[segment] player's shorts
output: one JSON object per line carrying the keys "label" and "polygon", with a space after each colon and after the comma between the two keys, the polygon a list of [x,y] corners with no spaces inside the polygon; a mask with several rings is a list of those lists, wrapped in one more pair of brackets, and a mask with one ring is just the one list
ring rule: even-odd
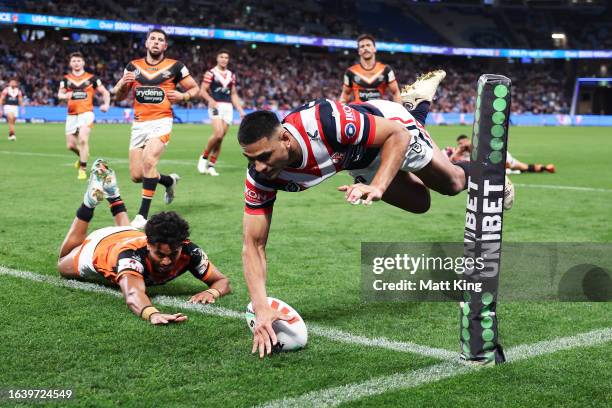
{"label": "player's shorts", "polygon": [[208,111],[209,117],[212,119],[219,119],[223,120],[226,124],[231,125],[233,121],[233,107],[231,103],[225,102],[217,102],[217,108],[213,109],[209,108]]}
{"label": "player's shorts", "polygon": [[3,107],[3,112],[5,116],[9,116],[7,115],[11,114],[16,118],[20,117],[19,116],[19,107],[16,105],[6,105],[6,103]]}
{"label": "player's shorts", "polygon": [[104,276],[96,271],[94,264],[94,257],[95,249],[102,240],[112,234],[123,231],[137,230],[135,228],[128,226],[123,226],[121,227],[116,226],[112,227],[108,227],[97,230],[88,235],[84,242],[80,247],[74,258],[74,268],[81,278],[89,280],[105,280]]}
{"label": "player's shorts", "polygon": [[169,142],[173,123],[173,118],[162,118],[153,120],[138,122],[133,122],[131,132],[130,149],[143,148],[149,139],[158,138],[166,144]]}
{"label": "player's shorts", "polygon": [[511,152],[507,152],[506,163],[506,167],[509,168],[513,167],[517,162],[517,160],[509,153]]}
{"label": "player's shorts", "polygon": [[[402,123],[412,135],[411,141],[400,169],[401,171],[410,172],[414,172],[422,169],[430,163],[433,157],[433,142],[423,126],[417,122],[401,104],[383,100],[375,100],[366,102],[379,109],[385,118]],[[361,169],[350,170],[349,173],[355,179],[359,178],[364,183],[369,184],[374,177],[380,165],[380,152],[375,159],[368,167]]]}
{"label": "player's shorts", "polygon": [[89,111],[74,115],[67,115],[66,120],[65,133],[73,135],[77,133],[79,128],[86,126],[93,127],[95,117],[93,111]]}

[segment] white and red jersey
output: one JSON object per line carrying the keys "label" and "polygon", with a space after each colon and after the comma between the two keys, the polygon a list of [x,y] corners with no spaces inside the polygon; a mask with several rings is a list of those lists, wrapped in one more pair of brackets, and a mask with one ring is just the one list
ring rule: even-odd
{"label": "white and red jersey", "polygon": [[203,81],[205,83],[210,84],[210,93],[212,98],[217,102],[227,102],[231,103],[231,93],[232,89],[236,84],[236,77],[234,73],[227,69],[221,70],[216,67],[213,67],[204,74]]}
{"label": "white and red jersey", "polygon": [[19,88],[13,88],[9,86],[3,90],[1,94],[4,100],[4,104],[7,105],[19,105],[19,98],[24,96]]}
{"label": "white and red jersey", "polygon": [[[245,185],[245,211],[250,214],[263,214],[271,212],[278,190],[293,192],[303,191],[322,182],[342,170],[365,169],[376,159],[380,149],[372,146],[375,137],[376,129],[374,116],[386,117],[391,120],[400,120],[412,135],[418,135],[422,127],[401,105],[388,101],[374,101],[367,103],[345,105],[339,102],[326,99],[320,99],[304,105],[291,112],[283,121],[282,125],[298,142],[302,151],[303,160],[298,168],[284,168],[276,179],[270,180],[255,170],[254,166],[250,166],[247,170]],[[388,104],[392,107],[386,115],[381,110],[385,105],[379,104]],[[400,107],[403,112],[401,118],[394,114]]]}

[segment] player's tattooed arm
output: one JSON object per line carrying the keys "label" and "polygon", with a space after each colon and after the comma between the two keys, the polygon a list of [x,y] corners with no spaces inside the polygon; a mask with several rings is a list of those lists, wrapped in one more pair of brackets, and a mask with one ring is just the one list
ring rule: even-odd
{"label": "player's tattooed arm", "polygon": [[195,81],[192,76],[187,76],[180,81],[179,84],[184,91],[185,92],[180,92],[176,90],[170,91],[167,92],[167,97],[172,103],[176,103],[184,101],[188,101],[192,99],[197,97],[199,93],[199,87]]}
{"label": "player's tattooed arm", "polygon": [[103,99],[103,103],[100,107],[101,112],[107,112],[110,106],[110,101],[111,97],[109,92],[104,85],[101,84],[96,87],[96,91],[98,92],[102,95]]}
{"label": "player's tattooed arm", "polygon": [[130,71],[126,69],[122,77],[113,88],[111,92],[115,95],[115,99],[118,101],[122,100],[126,98],[130,89],[132,85],[136,80],[136,76],[134,71]]}
{"label": "player's tattooed arm", "polygon": [[176,323],[186,321],[188,317],[181,313],[171,314],[162,313],[154,307],[146,293],[146,288],[143,278],[137,272],[131,273],[128,272],[121,275],[118,282],[128,307],[133,313],[154,325],[163,324]]}

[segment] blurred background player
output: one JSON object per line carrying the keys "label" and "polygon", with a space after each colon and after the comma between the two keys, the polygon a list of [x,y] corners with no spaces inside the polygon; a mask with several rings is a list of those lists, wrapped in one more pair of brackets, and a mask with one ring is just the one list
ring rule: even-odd
{"label": "blurred background player", "polygon": [[212,126],[213,132],[198,162],[198,171],[202,174],[208,174],[212,176],[217,176],[219,175],[215,168],[216,162],[220,153],[222,142],[233,119],[233,113],[232,104],[239,111],[241,119],[245,115],[240,98],[238,96],[236,89],[236,75],[227,68],[230,57],[229,51],[223,48],[217,52],[216,59],[217,65],[205,73],[202,81],[200,95],[206,102],[208,106],[208,111]]}
{"label": "blurred background player", "polygon": [[[189,240],[189,224],[174,212],[164,212],[154,215],[148,222],[144,233],[130,226],[125,206],[120,196],[115,174],[104,160],[98,159],[93,164],[88,186],[82,203],[60,249],[58,269],[62,277],[73,279],[94,280],[105,280],[120,287],[129,308],[133,313],[153,324],[165,324],[184,321],[188,318],[180,313],[172,314],[162,313],[152,305],[146,293],[146,287],[165,284],[188,271],[196,278],[209,286],[207,290],[197,293],[189,299],[191,303],[214,303],[216,299],[231,292],[229,280],[211,263],[203,250]],[[108,200],[116,226],[99,229],[87,235],[88,226],[93,217],[95,208],[105,196]]]}
{"label": "blurred background player", "polygon": [[88,179],[86,171],[89,154],[89,135],[95,119],[93,109],[94,92],[100,93],[103,98],[103,104],[99,107],[102,112],[108,111],[110,102],[110,94],[98,77],[84,70],[85,63],[83,55],[79,52],[74,52],[69,55],[70,72],[64,76],[60,83],[58,94],[58,99],[68,101],[67,106],[68,111],[65,130],[67,148],[75,153],[78,157],[75,166],[78,170],[78,180]]}
{"label": "blurred background player", "polygon": [[[544,165],[539,163],[531,164],[524,163],[516,159],[507,151],[506,168],[508,173],[519,174],[522,172],[538,173],[545,172],[554,173],[556,170],[554,164],[548,164]],[[469,161],[472,148],[471,140],[465,135],[459,135],[456,140],[458,145],[454,148],[449,146],[445,150],[450,160],[454,163],[460,161]]]}
{"label": "blurred background player", "polygon": [[376,61],[376,48],[374,36],[367,34],[362,34],[357,39],[358,52],[360,59],[359,63],[350,67],[345,71],[341,97],[340,102],[347,103],[351,101],[358,102],[364,102],[373,99],[384,99],[387,88],[392,95],[393,102],[401,102],[400,91],[393,69],[388,65]]}
{"label": "blurred background player", "polygon": [[[165,198],[166,205],[174,200],[175,187],[179,179],[177,174],[165,175],[158,173],[157,164],[171,136],[173,120],[172,104],[190,100],[198,95],[199,87],[183,63],[164,57],[168,46],[166,33],[160,29],[152,29],[147,35],[145,45],[147,52],[145,57],[131,61],[126,67],[123,75],[113,89],[117,100],[125,99],[130,91],[134,97],[134,120],[131,131],[131,137],[129,154],[130,174],[133,182],[138,183],[142,182],[142,199],[139,211],[131,225],[142,230],[146,224],[151,202],[158,183],[166,187]],[[177,90],[178,84],[185,92]]]}
{"label": "blurred background player", "polygon": [[16,141],[15,130],[15,124],[16,120],[19,116],[19,109],[24,110],[23,94],[19,87],[19,82],[14,78],[9,81],[8,86],[4,89],[0,95],[0,114],[4,114],[7,120],[9,127],[8,141]]}

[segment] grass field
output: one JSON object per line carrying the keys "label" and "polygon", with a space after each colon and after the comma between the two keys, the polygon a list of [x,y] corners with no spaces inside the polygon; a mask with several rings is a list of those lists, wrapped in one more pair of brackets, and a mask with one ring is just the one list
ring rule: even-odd
{"label": "grass field", "polygon": [[[210,132],[209,126],[177,125],[160,167],[163,173],[176,172],[182,176],[172,208],[192,224],[192,240],[204,248],[213,262],[231,279],[234,292],[211,308],[179,309],[190,294],[203,289],[190,275],[151,291],[164,311],[185,311],[190,321],[179,326],[153,327],[131,315],[121,298],[89,286],[70,286],[58,278],[55,267],[58,248],[80,203],[86,183],[77,180],[73,154],[65,150],[63,124],[17,125],[17,142],[7,142],[5,124],[0,129],[0,311],[4,317],[0,337],[0,388],[74,388],[74,406],[219,406],[288,405],[399,406],[612,406],[612,305],[608,303],[501,303],[498,307],[502,343],[507,349],[511,363],[484,370],[470,370],[446,357],[458,351],[458,305],[449,303],[363,303],[360,290],[360,243],[368,241],[462,241],[466,196],[444,197],[434,194],[430,211],[424,215],[411,215],[381,203],[366,208],[349,206],[335,188],[349,180],[343,173],[315,188],[299,194],[279,193],[268,248],[268,293],[296,307],[312,330],[307,349],[262,360],[250,354],[251,336],[244,320],[237,319],[249,300],[243,279],[240,254],[245,163],[235,139],[235,126],[227,136],[218,166],[220,178],[198,175],[196,160]],[[558,173],[514,175],[517,193],[515,207],[505,215],[504,240],[514,242],[612,242],[612,202],[611,129],[602,128],[511,128],[509,150],[524,162],[555,162]],[[95,125],[91,143],[92,157],[106,157],[117,172],[122,193],[131,216],[138,210],[141,189],[129,180],[127,157],[129,127],[125,125]],[[461,127],[430,127],[430,132],[440,146],[452,144],[457,134],[471,131]],[[91,229],[111,225],[110,212],[103,205],[97,209]],[[158,192],[151,212],[166,209]],[[36,275],[19,274],[14,270],[28,271]],[[515,347],[536,344],[523,350]]]}

